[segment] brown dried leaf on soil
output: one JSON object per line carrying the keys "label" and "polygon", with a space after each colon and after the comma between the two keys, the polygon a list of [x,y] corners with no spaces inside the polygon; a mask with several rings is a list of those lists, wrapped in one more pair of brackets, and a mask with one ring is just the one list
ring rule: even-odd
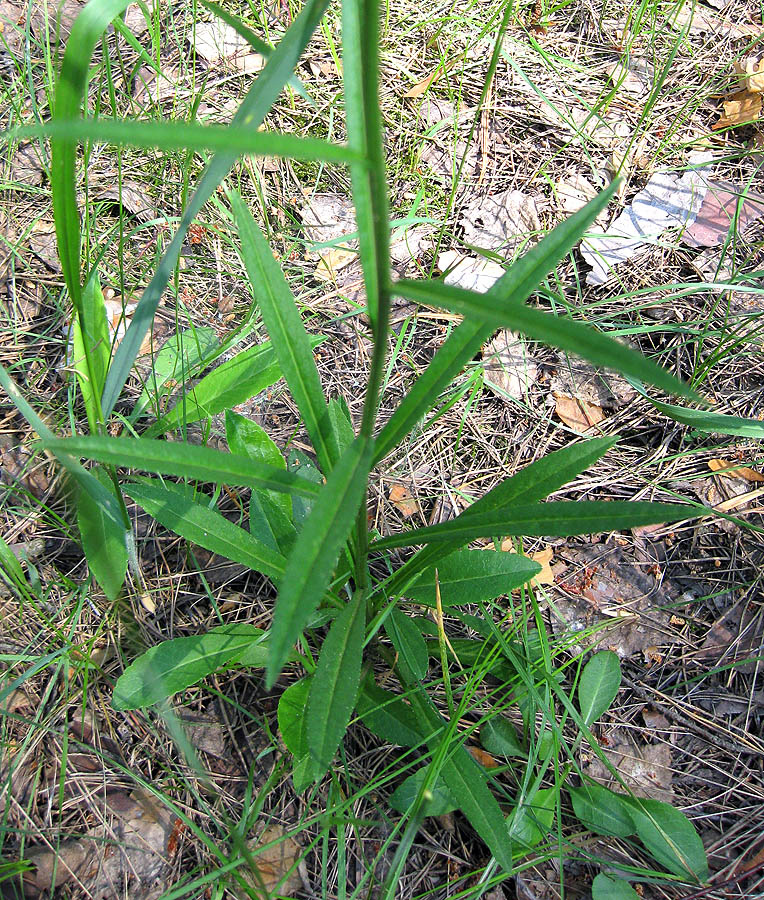
{"label": "brown dried leaf on soil", "polygon": [[50,486],[52,478],[51,464],[41,455],[33,456],[32,452],[25,447],[22,440],[18,434],[11,432],[0,434],[0,485],[6,486],[12,486],[17,484],[39,498],[43,496]]}
{"label": "brown dried leaf on soil", "polygon": [[526,344],[516,333],[502,329],[496,337],[482,348],[486,387],[500,397],[508,396],[519,400],[527,397],[530,388],[538,377],[538,366],[529,352]]}
{"label": "brown dried leaf on soil", "polygon": [[152,199],[145,189],[139,182],[130,180],[122,180],[121,185],[115,182],[95,184],[91,189],[91,198],[95,201],[111,201],[136,217],[139,221],[146,222],[156,218],[158,213]]}
{"label": "brown dried leaf on soil", "polygon": [[390,487],[388,496],[390,501],[398,510],[404,518],[409,518],[417,514],[419,507],[417,502],[408,487],[402,484],[394,484]]}
{"label": "brown dried leaf on soil", "polygon": [[585,434],[605,419],[605,414],[601,407],[578,398],[571,397],[565,394],[553,393],[555,401],[555,413],[562,422],[578,433]]}
{"label": "brown dried leaf on soil", "polygon": [[561,178],[556,184],[555,191],[558,207],[561,211],[569,215],[576,213],[597,195],[597,189],[582,175],[578,173]]}
{"label": "brown dried leaf on soil", "polygon": [[[266,827],[258,838],[248,842],[250,850],[257,853],[254,859],[256,872],[240,870],[243,876],[256,890],[265,891],[268,896],[277,889],[280,896],[289,896],[302,887],[302,883],[297,864],[303,850],[296,840],[288,835],[287,829],[275,823]],[[259,848],[274,841],[280,842],[264,850],[257,852]],[[285,878],[287,874],[294,866],[294,870]]]}
{"label": "brown dried leaf on soil", "polygon": [[465,256],[455,250],[449,250],[439,254],[437,262],[438,268],[441,272],[445,272],[444,283],[483,293],[492,287],[495,282],[505,274],[505,268],[493,260],[472,256]]}
{"label": "brown dried leaf on soil", "polygon": [[729,99],[722,102],[723,111],[719,119],[712,125],[712,129],[716,130],[753,123],[761,117],[762,107],[762,97],[760,93],[744,90],[731,95]]}
{"label": "brown dried leaf on soil", "polygon": [[720,34],[726,38],[737,39],[757,37],[763,33],[761,25],[747,23],[725,16],[716,15],[692,0],[685,0],[684,4],[676,4],[671,13],[667,18],[667,23],[677,31],[683,31],[687,29],[689,34],[698,34],[703,33]]}
{"label": "brown dried leaf on soil", "polygon": [[609,66],[606,71],[614,86],[627,93],[636,97],[644,95],[649,91],[654,79],[655,73],[652,63],[644,57],[634,57],[628,60],[622,59]]}
{"label": "brown dried leaf on soil", "polygon": [[704,665],[712,667],[736,662],[735,670],[743,674],[751,674],[761,667],[761,658],[764,654],[764,623],[761,610],[754,605],[740,602],[721,616],[710,628],[700,649],[693,654],[693,658]]}
{"label": "brown dried leaf on soil", "polygon": [[601,407],[606,410],[616,409],[629,403],[637,397],[637,392],[625,379],[613,372],[599,369],[588,363],[575,359],[569,359],[559,356],[556,374],[552,377],[550,385],[553,394],[562,394],[582,400],[589,404]]}
{"label": "brown dried leaf on soil", "polygon": [[93,900],[105,900],[114,896],[118,886],[130,883],[130,900],[153,896],[164,887],[164,879],[168,876],[167,846],[174,827],[173,817],[167,809],[159,805],[151,793],[136,790],[129,795],[118,790],[106,794],[106,814],[109,822],[92,827],[81,838],[65,841],[53,848],[43,847],[29,847],[24,856],[34,867],[23,879],[30,896],[44,896],[51,885],[81,884]]}
{"label": "brown dried leaf on soil", "polygon": [[35,223],[29,235],[29,245],[33,253],[45,263],[50,270],[57,273],[61,271],[60,261],[58,255],[55,225],[51,220],[40,220]]}
{"label": "brown dried leaf on soil", "polygon": [[10,179],[11,183],[32,186],[38,186],[42,184],[44,177],[44,168],[39,156],[39,149],[33,143],[25,143],[19,145],[11,158]]}
{"label": "brown dried leaf on soil", "polygon": [[[528,582],[533,587],[554,585],[556,577],[551,564],[554,557],[554,549],[550,547],[545,549],[526,554],[528,557],[541,565],[541,571]],[[505,552],[516,553],[515,542],[513,538],[506,538],[501,545],[501,550]],[[521,590],[518,587],[516,591]]]}
{"label": "brown dried leaf on soil", "polygon": [[179,719],[187,738],[195,750],[203,752],[218,759],[225,759],[228,755],[226,740],[226,729],[223,722],[213,714],[207,713],[197,713],[184,710],[179,715]]}
{"label": "brown dried leaf on soil", "polygon": [[143,66],[138,71],[135,79],[134,98],[139,104],[149,99],[156,103],[160,103],[165,100],[172,99],[176,96],[178,89],[177,82],[179,73],[174,69],[168,66],[159,76],[151,67]]}
{"label": "brown dried leaf on soil", "polygon": [[534,199],[518,190],[508,190],[497,194],[485,196],[477,195],[463,210],[459,221],[464,231],[464,240],[468,243],[484,249],[498,251],[507,256],[513,255],[514,251],[528,242],[537,239],[541,231],[541,224]]}
{"label": "brown dried leaf on soil", "polygon": [[743,466],[721,459],[712,459],[708,461],[708,465],[711,470],[721,475],[727,475],[742,478],[750,482],[764,482],[764,475],[747,466]]}
{"label": "brown dried leaf on soil", "polygon": [[[636,660],[643,658],[649,663],[660,660],[659,646],[680,641],[679,637],[670,624],[668,615],[659,607],[675,602],[681,592],[652,565],[641,564],[632,553],[611,544],[596,544],[557,551],[557,559],[567,563],[565,570],[555,565],[556,585],[566,592],[566,596],[557,598],[550,612],[552,627],[556,634],[572,639],[579,635],[575,645],[575,653],[594,646],[612,650],[622,658]],[[583,632],[598,629],[589,635]]]}
{"label": "brown dried leaf on soil", "polygon": [[[627,733],[621,729],[614,729],[605,733],[600,739],[600,745],[605,755],[624,780],[635,796],[656,799],[670,804],[673,799],[672,776],[672,754],[670,745],[664,742],[653,744],[638,743]],[[584,768],[586,774],[604,786],[618,790],[618,784],[602,761],[594,756]]]}
{"label": "brown dried leaf on soil", "polygon": [[733,67],[738,77],[738,82],[741,89],[753,93],[760,93],[764,92],[764,55],[751,55],[739,60],[734,60]]}
{"label": "brown dried leaf on soil", "polygon": [[230,26],[216,17],[212,22],[196,22],[192,36],[192,45],[197,55],[212,67],[223,63],[231,69],[243,74],[257,73],[263,68],[265,60],[261,55],[253,51],[249,43]]}
{"label": "brown dried leaf on soil", "polygon": [[764,195],[750,190],[746,190],[729,182],[721,181],[709,183],[708,189],[695,221],[684,232],[683,239],[685,243],[698,248],[718,246],[726,240],[735,221],[739,233],[744,233],[748,226],[764,218]]}

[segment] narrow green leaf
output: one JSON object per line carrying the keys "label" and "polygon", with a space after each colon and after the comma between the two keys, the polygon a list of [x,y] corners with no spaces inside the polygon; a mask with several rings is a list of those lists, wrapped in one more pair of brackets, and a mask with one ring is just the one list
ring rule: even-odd
{"label": "narrow green leaf", "polygon": [[83,292],[81,309],[80,313],[76,313],[72,324],[73,364],[86,409],[90,429],[92,433],[97,433],[99,425],[100,397],[105,381],[110,355],[110,342],[104,298],[97,274],[93,274]]}
{"label": "narrow green leaf", "polygon": [[376,6],[360,2],[342,2],[343,91],[346,111],[348,142],[350,149],[366,160],[368,165],[351,165],[352,194],[358,227],[360,254],[369,315],[373,331],[377,334],[379,299],[388,295],[390,277],[389,218],[382,121],[378,88],[379,76],[379,11]]}
{"label": "narrow green leaf", "polygon": [[363,684],[357,702],[357,710],[362,723],[376,736],[395,745],[406,747],[416,747],[423,743],[429,735],[422,727],[413,710],[401,697],[378,687],[370,677]]}
{"label": "narrow green leaf", "polygon": [[566,536],[618,530],[649,524],[679,521],[697,516],[696,506],[644,502],[570,501],[558,501],[517,506],[491,511],[481,516],[460,516],[447,522],[417,529],[375,541],[371,548],[378,549],[441,541],[458,541],[463,544],[480,538],[496,536]]}
{"label": "narrow green leaf", "polygon": [[[427,775],[427,767],[425,766],[407,778],[398,787],[389,798],[388,802],[391,808],[402,814],[408,813],[417,798],[423,782]],[[458,804],[442,777],[438,777],[430,789],[430,798],[425,800],[424,810],[427,816],[439,816],[444,815],[458,808]]]}
{"label": "narrow green leaf", "polygon": [[269,344],[263,344],[238,353],[216,368],[197,383],[186,390],[174,406],[145,433],[152,437],[174,428],[212,416],[247,400],[263,391],[280,379],[281,373],[273,347]]}
{"label": "narrow green leaf", "polygon": [[630,802],[630,813],[637,835],[656,862],[670,872],[692,882],[705,882],[709,876],[708,864],[703,844],[695,828],[681,812],[669,804],[653,799],[636,799]]}
{"label": "narrow green leaf", "polygon": [[558,792],[555,788],[546,788],[537,790],[524,798],[508,817],[507,826],[510,838],[526,849],[532,848],[541,842],[552,827],[557,802]]}
{"label": "narrow green leaf", "polygon": [[128,527],[122,507],[114,493],[106,488],[72,456],[59,446],[54,434],[33,410],[7,372],[0,364],[0,383],[18,410],[39,436],[42,444],[51,450],[59,463],[67,472],[83,492],[87,493],[113,525],[124,529]]}
{"label": "narrow green leaf", "polygon": [[[185,210],[178,230],[159,263],[152,279],[143,294],[124,338],[117,350],[110,369],[102,401],[103,412],[106,417],[111,411],[128,377],[144,337],[150,327],[163,292],[174,271],[188,228],[236,161],[238,149],[225,149],[217,153],[207,166]],[[231,125],[237,129],[244,127],[256,132],[284,86],[292,75],[300,55],[308,43],[330,0],[308,0],[269,58],[234,115]],[[67,119],[78,116],[82,102],[88,65],[95,41],[74,48],[74,31],[68,44],[61,78],[65,81],[66,61],[71,55],[70,66],[76,63],[75,57],[81,56],[82,77],[76,83],[74,102],[68,102],[59,109],[57,92],[56,117]],[[59,159],[59,166],[64,169],[68,193],[64,202],[72,221],[79,227],[74,183],[75,165],[75,145],[70,142],[60,142],[67,154]],[[117,12],[126,6],[126,0],[119,0]],[[54,184],[54,202],[57,191]],[[95,4],[89,3],[86,11]]]}
{"label": "narrow green leaf", "polygon": [[[570,481],[604,455],[615,441],[609,438],[601,438],[572,445],[553,452],[522,469],[502,482],[465,510],[462,516],[479,515],[516,501],[533,502],[540,500]],[[460,546],[461,541],[443,542],[426,546],[415,553],[396,573],[385,586],[389,596],[404,594],[413,577],[443,559]]]}
{"label": "narrow green leaf", "polygon": [[621,682],[621,671],[620,662],[617,654],[607,650],[596,653],[583,668],[578,686],[578,694],[581,716],[586,725],[590,725],[598,720],[603,713],[607,711],[617,695]]}
{"label": "narrow green leaf", "polygon": [[480,731],[480,741],[485,750],[493,754],[508,757],[517,757],[525,759],[528,755],[528,749],[524,748],[513,725],[501,715],[495,715],[486,721]]}
{"label": "narrow green leaf", "polygon": [[282,694],[278,702],[277,716],[279,731],[288,750],[298,759],[306,755],[309,749],[305,740],[306,733],[303,728],[311,681],[309,677],[301,679],[288,687]]}
{"label": "narrow green leaf", "polygon": [[[263,463],[276,469],[286,470],[286,462],[281,451],[262,427],[255,422],[227,408],[225,413],[226,435],[229,448],[232,453]],[[282,492],[267,491],[265,496],[278,507],[288,520],[292,515],[292,501],[290,496]]]}
{"label": "narrow green leaf", "polygon": [[218,553],[227,559],[240,563],[277,581],[283,576],[286,562],[284,557],[259,542],[248,532],[228,520],[206,503],[195,500],[188,489],[175,485],[147,481],[139,483],[130,483],[125,486],[125,493],[129,496],[166,528],[186,539],[212,552]]}
{"label": "narrow green leaf", "polygon": [[355,438],[355,434],[352,423],[350,413],[344,398],[332,398],[329,402],[329,416],[333,440],[336,444],[340,453],[344,452],[350,445]]}
{"label": "narrow green leaf", "polygon": [[276,603],[271,634],[271,654],[267,674],[268,685],[272,685],[282,668],[292,646],[324,595],[341,550],[350,532],[365,492],[373,445],[367,438],[359,437],[338,460],[296,540],[294,548],[289,558]]}
{"label": "narrow green leaf", "polygon": [[442,606],[446,607],[487,601],[508,593],[526,583],[541,570],[541,566],[536,562],[521,555],[501,551],[483,550],[459,550],[442,559],[436,566],[429,566],[405,593],[407,597],[433,607],[436,602],[436,570]]}
{"label": "narrow green leaf", "polygon": [[497,327],[509,328],[530,338],[584,358],[596,365],[613,369],[624,375],[649,383],[670,393],[696,399],[695,391],[649,359],[614,339],[569,317],[561,317],[529,307],[508,302],[497,303],[495,299],[482,294],[434,281],[409,281],[403,279],[395,283],[395,292],[402,297],[426,305],[441,307],[477,320],[491,322]]}
{"label": "narrow green leaf", "polygon": [[249,530],[254,537],[286,557],[291,553],[297,534],[296,528],[291,520],[285,516],[281,507],[274,504],[271,495],[254,489],[251,494],[249,508]]}
{"label": "narrow green leaf", "polygon": [[144,438],[114,438],[95,436],[57,439],[51,435],[43,440],[44,445],[55,454],[64,453],[113,464],[199,480],[237,485],[313,498],[319,494],[318,486],[307,479],[255,460],[197,445]]}
{"label": "narrow green leaf", "polygon": [[117,681],[113,694],[112,703],[115,709],[128,710],[143,708],[158,702],[196,683],[208,675],[237,659],[263,632],[250,625],[238,623],[214,628],[205,634],[179,638],[163,642],[151,648],[131,664]]}
{"label": "narrow green leaf", "polygon": [[328,768],[345,733],[352,714],[359,688],[366,615],[366,606],[364,593],[358,590],[333,622],[322,646],[316,670],[312,678],[306,713],[308,744],[313,757],[323,772]]}
{"label": "narrow green leaf", "polygon": [[399,610],[393,609],[385,623],[386,632],[399,656],[398,665],[405,665],[408,669],[407,680],[421,681],[427,674],[429,660],[427,646],[421,632],[411,618]]}
{"label": "narrow green leaf", "polygon": [[[81,491],[77,499],[77,519],[83,550],[90,570],[94,578],[104,591],[109,600],[114,601],[120,593],[126,574],[128,559],[127,541],[129,532],[123,523],[115,523],[87,491]],[[100,478],[105,489],[112,493],[113,489]]]}
{"label": "narrow green leaf", "polygon": [[640,896],[631,886],[626,880],[606,873],[599,873],[592,882],[592,900],[640,900]]}
{"label": "narrow green leaf", "polygon": [[577,788],[568,788],[575,816],[585,827],[596,834],[625,838],[635,833],[635,828],[631,815],[628,799],[596,783],[590,783]]}
{"label": "narrow green leaf", "polygon": [[241,254],[254,294],[259,306],[282,372],[300,412],[323,471],[328,474],[339,453],[332,437],[328,409],[313,356],[311,341],[304,327],[292,293],[268,243],[239,195],[231,191],[230,198],[241,243]]}

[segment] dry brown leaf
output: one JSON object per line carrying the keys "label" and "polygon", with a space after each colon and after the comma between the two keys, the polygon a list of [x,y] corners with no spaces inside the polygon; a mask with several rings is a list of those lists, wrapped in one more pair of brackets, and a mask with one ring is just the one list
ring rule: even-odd
{"label": "dry brown leaf", "polygon": [[745,90],[735,93],[727,100],[722,103],[723,112],[717,122],[712,125],[712,130],[718,130],[730,127],[748,124],[756,121],[761,117],[762,107],[762,97],[761,93],[755,93]]}
{"label": "dry brown leaf", "polygon": [[466,242],[480,248],[497,251],[510,257],[519,247],[529,241],[534,243],[541,231],[541,225],[534,199],[518,190],[508,190],[498,194],[486,196],[478,195],[464,209],[459,221],[464,231],[464,238]]}
{"label": "dry brown leaf", "polygon": [[[651,744],[637,743],[628,735],[617,729],[604,734],[599,743],[605,755],[624,780],[635,796],[649,798],[671,803],[673,798],[671,763],[672,764],[671,746],[666,743]],[[584,769],[587,775],[606,787],[617,787],[609,770],[599,758],[594,758]]]}
{"label": "dry brown leaf", "polygon": [[676,31],[683,31],[687,29],[690,34],[697,33],[717,33],[731,39],[758,37],[762,34],[762,26],[730,19],[726,16],[719,16],[705,9],[693,0],[688,0],[682,5],[676,3],[670,16],[666,20]]}
{"label": "dry brown leaf", "polygon": [[482,353],[484,363],[485,383],[487,388],[502,397],[508,396],[518,400],[527,397],[529,389],[538,376],[538,366],[530,354],[524,341],[517,334],[503,329],[494,339],[484,346]]}
{"label": "dry brown leaf", "polygon": [[197,22],[194,27],[192,43],[197,55],[203,59],[210,67],[223,63],[241,74],[251,74],[259,72],[265,64],[264,58],[253,50],[249,42],[230,26],[216,17],[212,22]]}
{"label": "dry brown leaf", "polygon": [[33,252],[54,272],[60,272],[61,268],[57,250],[57,243],[55,226],[52,221],[40,220],[33,227],[29,235],[29,245]]}
{"label": "dry brown leaf", "polygon": [[486,768],[495,768],[500,766],[500,763],[489,753],[481,748],[474,746],[469,746],[468,749],[470,753],[477,763]]}
{"label": "dry brown leaf", "polygon": [[406,486],[401,484],[395,484],[390,487],[389,494],[389,500],[398,510],[404,518],[410,518],[418,512],[418,503]]}
{"label": "dry brown leaf", "polygon": [[449,60],[445,64],[441,63],[435,68],[431,74],[404,93],[403,97],[409,99],[413,99],[418,97],[425,93],[430,86],[439,78],[450,70],[454,65],[457,60]]}
{"label": "dry brown leaf", "polygon": [[175,98],[178,93],[177,81],[179,72],[168,66],[159,76],[151,67],[144,66],[139,69],[135,79],[134,97],[138,103],[142,103],[149,99],[156,103],[160,103],[166,100]]}
{"label": "dry brown leaf", "polygon": [[454,250],[442,252],[438,257],[437,264],[440,271],[445,273],[444,283],[483,293],[492,287],[494,283],[506,273],[504,267],[494,261],[482,257],[466,256]]}
{"label": "dry brown leaf", "polygon": [[[264,890],[268,896],[277,889],[280,896],[289,896],[302,887],[302,882],[296,867],[301,855],[301,847],[294,838],[287,836],[287,829],[275,823],[266,827],[257,839],[249,842],[250,849],[256,853],[254,860],[257,872],[240,870],[246,879],[258,891]],[[258,852],[258,848],[277,840],[278,844]],[[285,878],[287,874],[294,866],[294,870]]]}
{"label": "dry brown leaf", "polygon": [[560,210],[568,214],[575,214],[597,195],[597,190],[583,175],[575,174],[566,178],[559,179],[555,187],[556,198]]}
{"label": "dry brown leaf", "polygon": [[595,404],[563,394],[555,393],[555,413],[562,422],[578,433],[584,433],[605,419],[605,414],[601,407]]}
{"label": "dry brown leaf", "polygon": [[358,258],[358,253],[348,248],[347,245],[339,245],[338,247],[326,248],[319,251],[320,258],[314,273],[318,280],[336,282],[337,273]]}
{"label": "dry brown leaf", "polygon": [[722,459],[712,459],[707,462],[710,469],[720,475],[735,476],[739,477],[751,482],[764,482],[764,475],[749,467],[734,464]]}
{"label": "dry brown leaf", "polygon": [[[526,554],[529,558],[535,561],[541,565],[541,571],[529,582],[532,587],[538,587],[544,585],[551,585],[555,584],[555,575],[551,567],[554,552],[552,548],[546,548],[546,549]],[[505,552],[513,553],[517,552],[513,538],[506,538],[501,545],[501,550]],[[485,549],[489,549],[493,546],[488,544]],[[518,587],[516,591],[521,590]]]}
{"label": "dry brown leaf", "polygon": [[761,665],[759,659],[764,653],[764,623],[758,610],[740,602],[721,616],[709,629],[700,650],[693,655],[695,659],[710,667],[735,664],[735,671],[744,674],[753,674]]}
{"label": "dry brown leaf", "polygon": [[132,214],[140,221],[146,222],[157,217],[157,211],[150,196],[139,182],[124,179],[121,184],[113,183],[108,184],[104,183],[96,185],[91,188],[91,197],[97,201],[111,201],[120,206],[126,211]]}
{"label": "dry brown leaf", "polygon": [[737,60],[732,64],[738,76],[738,82],[742,90],[751,93],[760,93],[764,92],[764,56],[750,56],[741,60]]}

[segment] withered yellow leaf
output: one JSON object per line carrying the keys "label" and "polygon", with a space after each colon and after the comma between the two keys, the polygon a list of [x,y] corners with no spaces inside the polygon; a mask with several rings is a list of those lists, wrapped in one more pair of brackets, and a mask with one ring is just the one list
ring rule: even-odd
{"label": "withered yellow leaf", "polygon": [[595,404],[560,393],[553,393],[556,402],[555,409],[556,414],[561,421],[577,432],[584,433],[605,419],[605,414],[601,407]]}
{"label": "withered yellow leaf", "polygon": [[752,123],[760,118],[762,109],[762,94],[754,93],[744,89],[732,95],[729,100],[722,102],[723,113],[717,122],[711,127],[715,130]]}
{"label": "withered yellow leaf", "polygon": [[764,92],[764,56],[748,56],[741,60],[735,61],[733,65],[738,77],[738,81],[742,90],[752,93],[760,93]]}
{"label": "withered yellow leaf", "polygon": [[741,466],[722,459],[712,459],[707,462],[710,469],[718,474],[740,477],[750,482],[764,482],[764,475],[747,466]]}
{"label": "withered yellow leaf", "polygon": [[393,484],[389,491],[389,500],[405,518],[409,518],[417,513],[418,509],[418,504],[408,488],[404,485],[400,484]]}

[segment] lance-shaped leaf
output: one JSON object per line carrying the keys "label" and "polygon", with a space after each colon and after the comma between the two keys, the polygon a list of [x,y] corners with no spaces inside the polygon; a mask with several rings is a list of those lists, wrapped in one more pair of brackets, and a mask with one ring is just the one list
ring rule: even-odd
{"label": "lance-shaped leaf", "polygon": [[[111,519],[105,510],[87,491],[80,491],[77,501],[77,519],[83,550],[91,572],[110,600],[115,600],[121,590],[127,569],[128,557],[127,543],[129,532],[124,522],[116,523]],[[103,473],[96,470],[94,475],[103,485],[104,489],[113,495],[115,490]]]}
{"label": "lance-shaped leaf", "polygon": [[164,484],[148,481],[138,483],[131,483],[125,486],[125,492],[167,529],[196,544],[227,559],[243,564],[277,581],[282,578],[285,568],[285,558],[259,541],[248,532],[228,520],[206,503],[194,499],[190,489],[179,485]]}
{"label": "lance-shaped leaf", "polygon": [[132,468],[206,481],[244,486],[311,498],[318,496],[319,488],[315,483],[267,463],[201,446],[184,443],[145,438],[115,438],[95,436],[58,439],[52,435],[44,438],[44,445],[55,454],[63,453]]}
{"label": "lance-shaped leaf", "polygon": [[557,316],[528,306],[509,303],[497,303],[495,299],[482,294],[434,281],[415,281],[401,280],[395,283],[395,292],[401,296],[419,303],[447,309],[477,320],[491,322],[497,327],[505,327],[521,333],[530,338],[584,358],[597,365],[613,369],[626,376],[652,384],[670,393],[695,398],[695,392],[667,371],[642,355],[614,339],[569,317]]}
{"label": "lance-shaped leaf", "polygon": [[342,455],[331,472],[295,542],[277,598],[271,634],[271,654],[267,671],[267,681],[271,686],[281,670],[294,643],[324,595],[341,551],[352,527],[365,492],[373,448],[372,441],[360,436]]}
{"label": "lance-shaped leaf", "polygon": [[232,191],[230,197],[241,243],[241,256],[282,372],[300,412],[323,471],[327,474],[338,456],[337,443],[333,441],[328,409],[313,356],[311,341],[304,327],[292,293],[268,243],[239,195]]}
{"label": "lance-shaped leaf", "polygon": [[481,516],[459,517],[441,524],[417,529],[375,541],[372,545],[373,549],[378,549],[453,540],[463,544],[477,539],[499,535],[518,536],[568,536],[618,530],[650,524],[679,521],[697,515],[696,506],[642,502],[625,502],[587,501],[579,502],[561,501],[515,506],[491,511]]}
{"label": "lance-shaped leaf", "polygon": [[356,700],[359,688],[364,637],[366,604],[363,592],[357,591],[351,600],[335,619],[322,646],[317,667],[312,679],[307,707],[307,735],[309,748],[321,771],[325,771],[330,764],[347,728]]}

